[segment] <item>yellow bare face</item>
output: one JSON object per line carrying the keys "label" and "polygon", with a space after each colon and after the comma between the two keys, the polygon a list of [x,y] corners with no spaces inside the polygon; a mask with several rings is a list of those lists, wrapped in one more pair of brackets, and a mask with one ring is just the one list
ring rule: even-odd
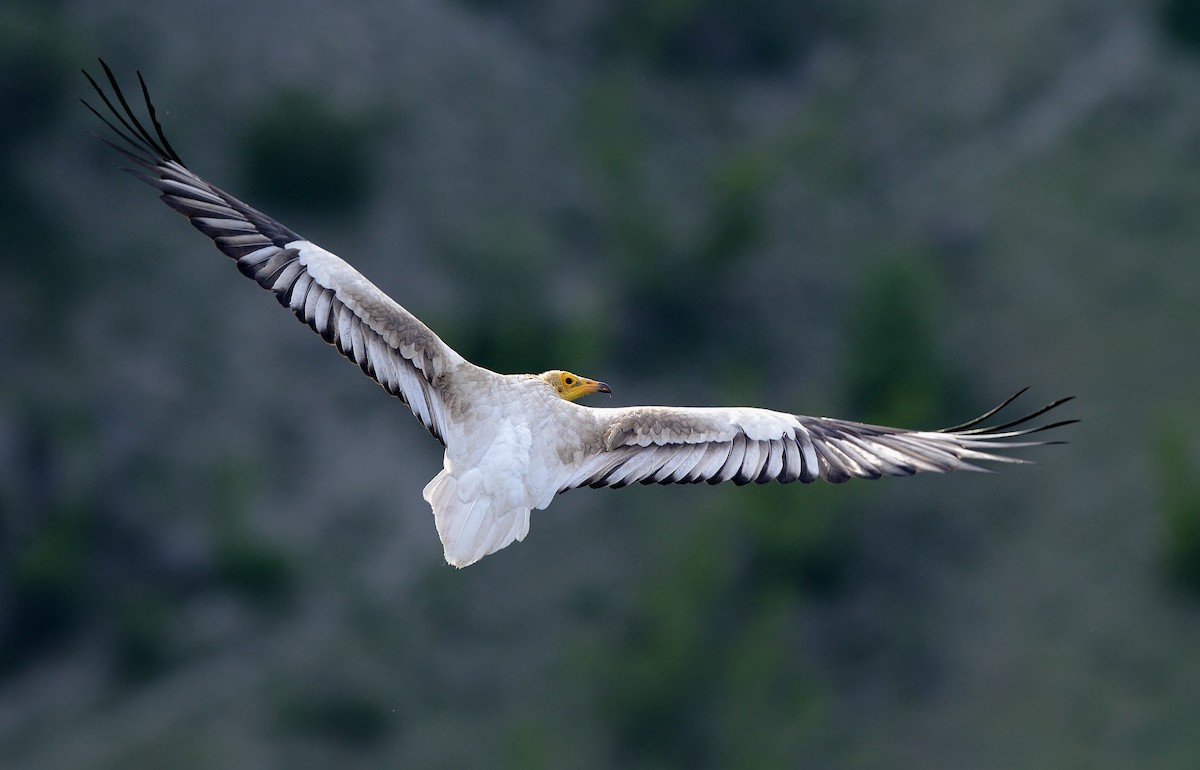
{"label": "yellow bare face", "polygon": [[559,370],[553,370],[542,373],[540,377],[555,389],[556,393],[565,400],[572,401],[586,394],[598,392],[611,394],[611,388],[605,383],[583,377],[570,372]]}

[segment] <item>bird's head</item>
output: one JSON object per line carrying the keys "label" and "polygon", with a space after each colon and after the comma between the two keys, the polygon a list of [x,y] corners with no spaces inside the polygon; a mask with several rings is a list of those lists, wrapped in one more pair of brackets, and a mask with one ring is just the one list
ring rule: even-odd
{"label": "bird's head", "polygon": [[551,386],[559,396],[565,400],[572,401],[587,394],[598,392],[611,394],[611,389],[606,383],[586,378],[563,370],[551,370],[538,375],[541,379]]}

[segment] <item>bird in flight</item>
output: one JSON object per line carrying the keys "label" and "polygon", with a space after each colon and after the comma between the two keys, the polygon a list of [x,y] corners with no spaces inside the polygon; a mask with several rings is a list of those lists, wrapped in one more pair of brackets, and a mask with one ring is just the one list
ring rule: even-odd
{"label": "bird in flight", "polygon": [[464,567],[527,536],[532,509],[545,509],[559,493],[579,487],[620,487],[630,484],[812,482],[970,470],[984,470],[977,462],[1027,462],[998,452],[1056,442],[1027,439],[1028,435],[1073,423],[1075,419],[1031,426],[1031,421],[1071,399],[1063,398],[1027,415],[998,424],[987,424],[1022,391],[972,421],[941,430],[909,430],[746,407],[692,408],[661,406],[594,408],[576,403],[581,396],[611,392],[608,384],[556,368],[539,374],[500,374],[469,362],[447,345],[432,330],[341,259],[200,177],[186,166],[165,137],[141,73],[137,73],[151,132],[130,106],[110,68],[100,60],[113,98],[85,71],[107,114],[84,100],[84,104],[125,143],[103,140],[136,165],[126,170],[159,190],[162,201],[183,215],[258,284],[389,393],[402,401],[445,448],[443,469],[424,487],[423,498],[430,504],[447,563]]}

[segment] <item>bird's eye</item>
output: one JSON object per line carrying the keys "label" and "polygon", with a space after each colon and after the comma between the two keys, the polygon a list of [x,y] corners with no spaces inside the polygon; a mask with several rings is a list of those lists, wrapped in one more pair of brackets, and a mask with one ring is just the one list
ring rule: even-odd
{"label": "bird's eye", "polygon": [[564,380],[565,384],[569,386],[574,384],[574,378],[570,377],[565,377]]}

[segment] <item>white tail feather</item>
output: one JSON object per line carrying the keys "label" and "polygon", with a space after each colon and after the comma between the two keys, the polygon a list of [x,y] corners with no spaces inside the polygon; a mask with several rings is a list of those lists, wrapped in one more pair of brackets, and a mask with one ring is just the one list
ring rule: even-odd
{"label": "white tail feather", "polygon": [[487,490],[479,469],[470,469],[460,480],[443,469],[424,489],[423,496],[432,507],[438,532],[443,544],[446,561],[457,568],[465,567],[517,540],[523,540],[529,529],[530,511],[528,507],[513,507],[506,505]]}

